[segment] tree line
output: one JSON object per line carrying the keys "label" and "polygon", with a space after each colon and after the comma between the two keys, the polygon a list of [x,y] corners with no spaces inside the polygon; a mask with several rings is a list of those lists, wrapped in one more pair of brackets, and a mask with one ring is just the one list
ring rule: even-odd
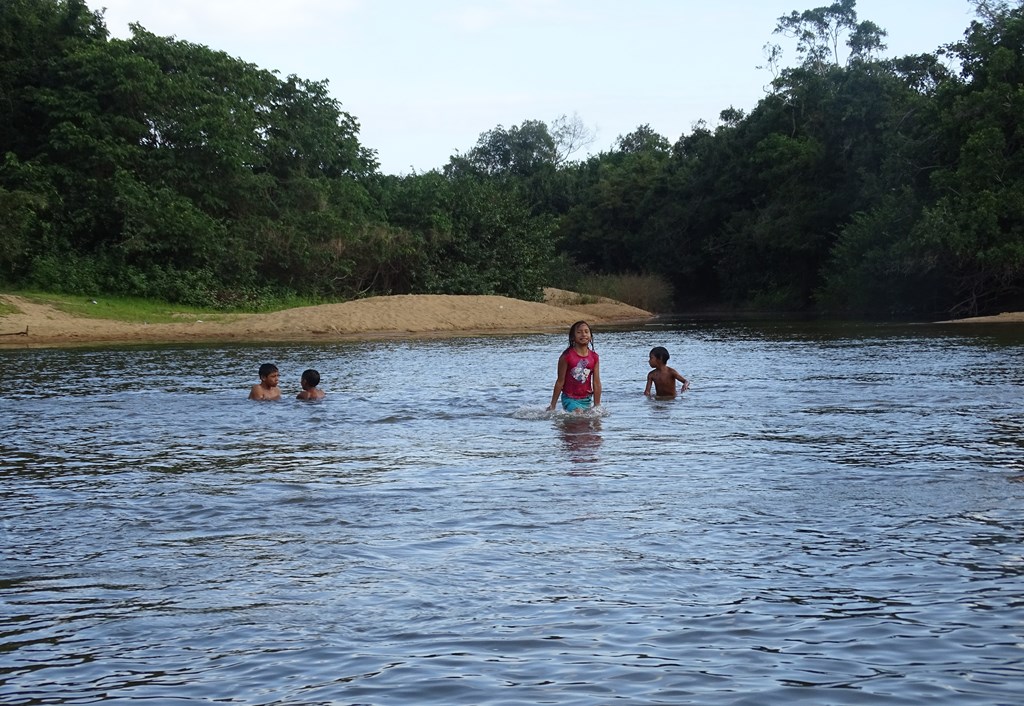
{"label": "tree line", "polygon": [[332,300],[391,293],[497,294],[537,300],[544,285],[571,287],[584,273],[653,275],[671,284],[678,307],[737,307],[878,316],[967,315],[1023,307],[1024,286],[1024,2],[971,1],[977,14],[961,39],[930,54],[883,59],[885,30],[858,19],[854,0],[781,16],[774,30],[796,46],[796,62],[784,67],[779,46],[767,46],[768,92],[749,113],[726,107],[713,128],[701,122],[672,142],[642,124],[604,152],[577,161],[588,132],[577,116],[490,129],[468,150],[437,170],[400,176],[380,174],[375,152],[359,142],[359,123],[330,95],[326,82],[284,77],[205,46],[155,35],[135,24],[128,39],[110,38],[101,14],[81,0],[4,0],[0,16],[0,285],[48,291],[136,295],[203,306],[254,307],[284,297]]}

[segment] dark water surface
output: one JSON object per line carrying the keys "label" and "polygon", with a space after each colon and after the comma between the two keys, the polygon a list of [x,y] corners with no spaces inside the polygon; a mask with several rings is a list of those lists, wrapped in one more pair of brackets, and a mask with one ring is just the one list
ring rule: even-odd
{"label": "dark water surface", "polygon": [[[2,351],[0,409],[0,703],[11,704],[159,703],[312,704],[1023,704],[1024,687],[1024,329],[685,323],[597,332],[607,415],[593,419],[552,418],[544,413],[564,335],[299,346]],[[675,402],[643,398],[648,350],[664,344],[693,389]],[[258,404],[244,399],[261,361],[279,364],[286,401]],[[296,403],[299,373],[317,367],[329,396],[321,403]]]}

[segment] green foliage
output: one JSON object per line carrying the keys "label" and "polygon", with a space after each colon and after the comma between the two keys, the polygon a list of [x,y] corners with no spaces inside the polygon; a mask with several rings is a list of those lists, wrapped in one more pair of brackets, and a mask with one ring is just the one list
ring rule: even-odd
{"label": "green foliage", "polygon": [[90,318],[135,322],[160,323],[172,323],[199,319],[214,319],[218,315],[211,310],[172,304],[150,298],[103,296],[80,296],[63,294],[31,292],[17,292],[21,296],[33,301],[49,305],[61,311]]}
{"label": "green foliage", "polygon": [[503,188],[500,181],[458,175],[448,183],[451,212],[451,230],[441,234],[432,244],[426,291],[462,294],[500,294],[521,299],[536,300],[540,298],[547,261],[553,254],[551,243],[552,219],[545,217],[531,217],[528,208],[515,192]]}
{"label": "green foliage", "polygon": [[918,311],[935,311],[941,298],[941,274],[928,250],[912,247],[909,238],[920,216],[921,207],[910,187],[904,187],[898,193],[885,197],[871,211],[855,214],[850,223],[843,228],[833,253],[822,287],[817,296],[821,308],[828,311],[870,317],[874,316],[903,317]]}
{"label": "green foliage", "polygon": [[92,259],[82,257],[74,253],[57,253],[42,254],[32,261],[31,269],[24,281],[29,287],[41,290],[49,289],[56,292],[75,294],[94,294],[101,291],[102,276],[100,269]]}
{"label": "green foliage", "polygon": [[46,221],[41,217],[45,212],[47,206],[46,199],[40,195],[24,191],[9,191],[0,186],[0,240],[5,244],[0,250],[0,281],[11,282],[23,279],[31,267],[36,244],[44,241],[48,230]]}
{"label": "green foliage", "polygon": [[[30,300],[52,306],[61,311],[90,318],[143,323],[177,323],[194,321],[198,319],[210,321],[230,319],[231,315],[221,311],[222,307],[202,306],[191,306],[171,302],[154,297],[143,298],[130,296],[102,295],[75,295],[47,292],[18,290],[16,294]],[[273,311],[312,304],[314,301],[295,298],[269,299],[260,306],[248,311]],[[0,311],[15,312],[15,310],[0,303]]]}
{"label": "green foliage", "polygon": [[804,68],[819,72],[827,71],[829,67],[841,64],[840,45],[845,44],[849,51],[850,61],[870,60],[875,53],[885,48],[882,39],[886,36],[886,32],[870,21],[858,23],[854,0],[839,0],[833,4],[799,12],[793,11],[790,15],[780,17],[774,32],[795,39],[797,43],[797,52]]}
{"label": "green foliage", "polygon": [[[386,180],[382,185],[382,202],[388,210],[388,220],[392,227],[400,229],[410,291],[433,293],[478,294],[498,294],[529,300],[539,299],[554,252],[552,231],[554,226],[551,216],[532,216],[521,189],[509,188],[506,177],[463,173],[449,169],[447,176],[436,172]],[[413,239],[410,233],[419,233],[421,237]]]}
{"label": "green foliage", "polygon": [[[781,47],[772,48],[772,91],[749,112],[726,107],[714,129],[701,123],[673,143],[644,124],[617,139],[612,149],[575,163],[569,157],[592,138],[577,116],[493,128],[441,170],[403,177],[380,176],[374,152],[359,144],[359,123],[331,96],[326,83],[272,73],[210,48],[132,28],[132,38],[110,40],[101,16],[79,0],[6,0],[0,7],[0,283],[89,296],[111,293],[247,311],[292,297],[314,300],[412,292],[498,294],[536,300],[545,284],[609,296],[660,312],[670,306],[717,304],[884,315],[965,314],[1024,304],[1024,132],[1024,10],[1019,3],[974,1],[979,16],[958,43],[929,54],[878,61],[885,30],[857,18],[855,0],[845,0],[780,17],[775,31],[796,40],[798,65],[780,69]],[[962,71],[954,76],[941,57],[950,56]],[[598,272],[600,286],[583,280]]]}
{"label": "green foliage", "polygon": [[620,274],[618,275],[587,275],[580,280],[577,286],[580,293],[594,297],[604,297],[616,300],[651,312],[660,313],[672,311],[673,294],[671,285],[662,277],[654,275]]}
{"label": "green foliage", "polygon": [[963,65],[964,82],[947,81],[937,93],[938,117],[937,133],[944,147],[941,164],[932,171],[930,184],[937,198],[925,207],[909,239],[912,246],[928,255],[950,295],[945,308],[953,315],[976,314],[1018,304],[1024,285],[1024,137],[1019,124],[1024,107],[1024,7],[991,7],[985,22],[974,22],[963,40],[950,49]]}
{"label": "green foliage", "polygon": [[547,262],[542,282],[547,286],[569,291],[578,291],[581,280],[589,274],[585,269],[564,252],[556,252],[551,259]]}
{"label": "green foliage", "polygon": [[147,185],[119,168],[114,175],[114,193],[113,206],[122,216],[123,222],[119,240],[115,246],[126,264],[140,264],[157,263],[183,270],[198,269],[212,262],[222,262],[226,257],[226,228],[221,222],[199,208],[195,202],[169,187]]}
{"label": "green foliage", "polygon": [[500,125],[493,129],[482,134],[477,144],[468,154],[465,160],[453,159],[453,167],[464,161],[473,172],[495,176],[504,175],[526,177],[541,169],[555,164],[558,157],[555,142],[544,122],[533,120],[529,120],[507,130]]}
{"label": "green foliage", "polygon": [[663,241],[647,238],[645,231],[651,212],[657,209],[663,197],[663,178],[670,159],[669,142],[643,124],[634,132],[618,138],[619,151],[600,155],[575,168],[574,178],[581,194],[577,203],[560,221],[558,234],[562,246],[576,262],[593,271],[612,272],[627,268],[642,271],[649,269],[651,261],[664,261],[672,258],[672,250],[662,250]]}
{"label": "green foliage", "polygon": [[[131,40],[108,40],[101,18],[77,2],[18,0],[0,13],[0,82],[14,97],[8,155],[0,176],[6,233],[14,246],[0,263],[3,278],[62,291],[121,291],[207,303],[251,304],[272,292],[303,291],[333,295],[356,287],[338,284],[355,266],[334,256],[339,242],[356,243],[380,211],[356,180],[370,177],[377,164],[372,153],[357,143],[358,124],[328,95],[326,84],[289,77],[285,79],[207,47],[156,36],[135,25]],[[20,62],[10,60],[7,49],[23,54]],[[28,27],[37,30],[28,40],[19,31]]]}

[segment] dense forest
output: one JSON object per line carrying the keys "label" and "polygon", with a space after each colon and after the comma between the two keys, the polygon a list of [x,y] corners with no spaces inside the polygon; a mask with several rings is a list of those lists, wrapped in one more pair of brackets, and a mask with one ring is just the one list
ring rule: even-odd
{"label": "dense forest", "polygon": [[715,127],[699,124],[673,142],[642,124],[606,152],[575,160],[587,129],[575,118],[486,129],[477,144],[436,170],[404,176],[381,175],[372,150],[359,143],[359,124],[321,82],[277,74],[208,47],[152,34],[136,24],[129,39],[111,39],[101,14],[81,0],[3,0],[0,14],[0,286],[71,293],[135,295],[204,306],[253,307],[284,297],[333,300],[388,293],[498,294],[536,300],[543,285],[571,288],[586,274],[651,276],[671,285],[677,311],[722,307],[859,316],[970,315],[1024,306],[1024,2],[972,1],[976,16],[959,41],[922,55],[883,59],[886,31],[857,17],[854,0],[785,15],[765,35],[789,38],[798,49],[794,66],[781,65],[781,51],[769,45],[770,90],[749,113],[725,106]]}

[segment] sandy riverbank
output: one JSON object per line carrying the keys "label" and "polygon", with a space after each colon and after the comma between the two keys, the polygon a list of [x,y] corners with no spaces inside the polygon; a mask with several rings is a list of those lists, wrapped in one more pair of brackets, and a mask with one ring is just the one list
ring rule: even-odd
{"label": "sandy riverbank", "polygon": [[529,302],[497,296],[403,295],[370,298],[341,303],[297,308],[270,313],[217,315],[214,320],[192,319],[174,323],[153,324],[90,318],[66,313],[52,306],[13,295],[0,295],[0,299],[17,310],[13,313],[0,316],[0,348],[62,347],[103,344],[132,344],[190,342],[319,342],[346,339],[531,332],[563,329],[581,318],[596,325],[651,319],[652,313],[605,298],[581,305],[579,296],[563,290],[546,289],[544,302]]}
{"label": "sandy riverbank", "polygon": [[959,324],[986,323],[1024,323],[1024,312],[1005,312],[997,315],[972,317],[961,319],[938,322],[941,323]]}

